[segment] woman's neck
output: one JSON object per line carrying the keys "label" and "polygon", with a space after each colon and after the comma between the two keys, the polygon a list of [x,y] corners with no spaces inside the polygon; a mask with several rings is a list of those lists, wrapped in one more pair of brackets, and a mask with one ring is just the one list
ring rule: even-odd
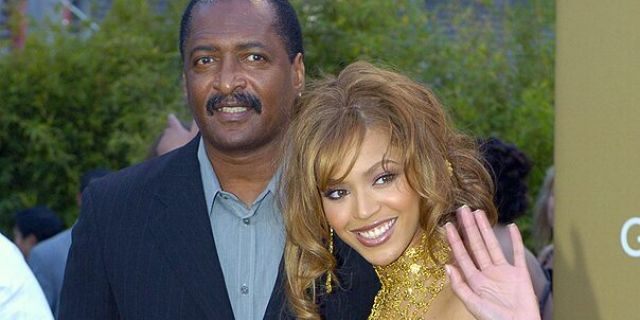
{"label": "woman's neck", "polygon": [[444,240],[438,241],[433,247],[433,258],[429,253],[427,235],[423,233],[419,242],[406,250],[397,260],[386,266],[376,266],[375,269],[381,283],[381,288],[376,296],[370,319],[412,319],[419,318],[426,314],[433,301],[444,287],[446,283],[444,264],[449,259],[450,249]]}

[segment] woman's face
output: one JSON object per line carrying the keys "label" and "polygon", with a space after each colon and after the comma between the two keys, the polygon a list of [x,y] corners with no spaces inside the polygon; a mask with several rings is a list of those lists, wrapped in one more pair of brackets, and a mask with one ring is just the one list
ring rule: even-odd
{"label": "woman's face", "polygon": [[[403,160],[397,152],[392,151],[383,158],[388,150],[389,135],[378,130],[368,130],[353,168],[342,182],[335,184],[330,183],[327,189],[322,192],[322,203],[328,222],[340,238],[357,251],[368,261],[374,265],[386,265],[396,260],[407,248],[410,244],[417,242],[420,236],[419,217],[419,196],[408,184],[402,164]],[[338,171],[339,177],[346,171],[348,163],[344,163]]]}

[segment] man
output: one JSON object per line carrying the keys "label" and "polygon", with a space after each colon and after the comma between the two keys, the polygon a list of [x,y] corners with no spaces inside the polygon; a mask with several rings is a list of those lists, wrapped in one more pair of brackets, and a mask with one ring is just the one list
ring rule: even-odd
{"label": "man", "polygon": [[[59,297],[62,286],[67,258],[72,239],[71,234],[71,227],[46,240],[38,244],[32,249],[28,259],[28,264],[39,283],[52,311],[56,316],[59,301]],[[81,195],[83,190],[88,186],[91,181],[107,175],[111,171],[104,169],[93,169],[86,172],[81,178],[80,187],[76,195],[76,201],[79,208],[81,204]]]}
{"label": "man", "polygon": [[45,206],[37,206],[17,212],[15,216],[15,225],[13,229],[14,238],[14,242],[27,260],[31,250],[35,245],[59,233],[64,227],[62,221],[52,210]]}
{"label": "man", "polygon": [[[278,319],[287,316],[280,264],[285,240],[282,218],[277,207],[276,186],[281,142],[292,115],[294,103],[304,86],[304,69],[301,31],[294,11],[287,1],[218,0],[214,1],[191,1],[183,15],[180,48],[183,59],[183,74],[187,99],[201,134],[185,146],[158,158],[124,170],[91,185],[84,194],[82,212],[73,232],[73,241],[66,272],[59,315],[61,319]],[[341,290],[331,294],[322,306],[327,317],[345,319],[366,318],[378,287],[375,275],[359,256],[337,242],[345,272],[341,278]]]}

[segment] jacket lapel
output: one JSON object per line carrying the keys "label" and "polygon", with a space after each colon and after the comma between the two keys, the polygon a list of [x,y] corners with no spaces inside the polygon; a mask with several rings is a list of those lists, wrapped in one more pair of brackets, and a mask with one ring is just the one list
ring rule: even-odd
{"label": "jacket lapel", "polygon": [[175,271],[175,275],[185,287],[187,292],[196,303],[201,306],[208,319],[233,319],[233,314],[216,249],[206,205],[197,156],[199,135],[187,145],[171,155],[163,174],[164,181],[160,181],[156,194],[156,200],[152,205],[154,214],[151,220],[151,231],[160,248],[163,248],[163,254],[166,262]]}
{"label": "jacket lapel", "polygon": [[272,320],[295,319],[292,314],[289,310],[286,301],[285,290],[286,282],[286,277],[284,277],[284,260],[282,257],[281,259],[277,277],[271,297],[264,315],[264,320]]}

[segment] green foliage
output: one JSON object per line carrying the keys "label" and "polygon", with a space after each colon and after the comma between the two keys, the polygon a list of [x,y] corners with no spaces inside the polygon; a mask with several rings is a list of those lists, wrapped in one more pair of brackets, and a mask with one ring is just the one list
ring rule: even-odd
{"label": "green foliage", "polygon": [[[100,23],[100,31],[90,36],[76,36],[61,28],[43,35],[31,35],[23,52],[13,52],[0,59],[0,177],[0,226],[8,227],[7,217],[17,208],[44,202],[65,215],[68,224],[74,220],[76,212],[73,200],[80,174],[87,169],[97,167],[119,168],[142,160],[149,145],[164,123],[168,111],[187,114],[181,91],[179,54],[176,46],[180,14],[186,1],[172,1],[167,10],[157,14],[152,3],[141,0],[115,1],[109,16]],[[553,150],[554,26],[554,2],[550,0],[532,1],[508,1],[330,0],[291,0],[299,14],[303,29],[306,50],[305,63],[309,78],[336,72],[350,62],[361,59],[391,66],[432,87],[447,107],[455,123],[467,133],[479,136],[493,135],[518,145],[534,160],[535,165],[530,182],[531,190],[537,190],[547,166],[551,165]],[[522,222],[527,230],[529,221],[526,217]]]}
{"label": "green foliage", "polygon": [[100,30],[89,37],[54,26],[48,27],[46,32],[30,34],[25,49],[8,53],[0,61],[0,170],[0,225],[8,231],[13,212],[28,206],[46,204],[64,216],[68,225],[74,221],[77,213],[75,195],[78,191],[80,175],[88,169],[99,167],[118,169],[143,159],[156,135],[160,133],[168,112],[186,113],[182,97],[176,27],[179,13],[171,11],[170,18],[156,14],[142,1],[124,1],[115,1],[111,12],[100,25]]}

